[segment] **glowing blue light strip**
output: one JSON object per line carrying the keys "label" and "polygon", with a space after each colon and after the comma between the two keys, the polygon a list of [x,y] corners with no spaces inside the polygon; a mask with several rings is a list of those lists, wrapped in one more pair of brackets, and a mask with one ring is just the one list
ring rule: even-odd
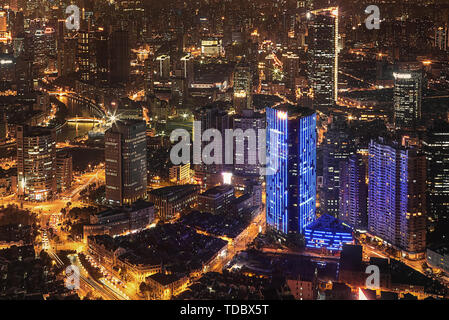
{"label": "glowing blue light strip", "polygon": [[352,233],[334,233],[331,235],[327,234],[323,236],[322,232],[323,231],[306,229],[305,231],[306,243],[306,247],[313,248],[326,248],[329,250],[342,250],[343,244],[348,243],[352,243],[353,241]]}

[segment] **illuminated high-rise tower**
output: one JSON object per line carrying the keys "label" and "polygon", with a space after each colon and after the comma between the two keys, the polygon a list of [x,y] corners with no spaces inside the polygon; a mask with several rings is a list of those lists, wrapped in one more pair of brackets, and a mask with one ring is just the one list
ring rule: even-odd
{"label": "illuminated high-rise tower", "polygon": [[444,121],[436,121],[431,128],[428,129],[425,137],[423,140],[423,151],[425,152],[428,163],[427,172],[427,177],[428,207],[431,220],[437,224],[441,221],[449,221],[449,124]]}
{"label": "illuminated high-rise tower", "polygon": [[78,31],[77,55],[78,64],[79,70],[79,79],[82,81],[87,82],[92,79],[91,69],[91,65],[92,57],[90,49],[92,44],[92,35],[87,29],[83,29]]}
{"label": "illuminated high-rise tower", "polygon": [[419,258],[425,250],[426,244],[426,160],[424,155],[420,155],[414,147],[403,147],[395,143],[389,143],[380,138],[378,141],[371,141],[369,148],[369,165],[368,204],[368,232],[380,238],[401,250],[411,258]]}
{"label": "illuminated high-rise tower", "polygon": [[252,109],[252,94],[251,90],[252,82],[252,76],[251,71],[249,65],[244,63],[240,63],[236,68],[234,74],[234,98],[233,96],[234,107],[237,113],[241,113],[245,109]]}
{"label": "illuminated high-rise tower", "polygon": [[78,39],[66,37],[65,39],[61,40],[60,45],[58,52],[58,71],[60,76],[66,76],[75,72],[76,64],[77,59],[81,59],[77,55]]}
{"label": "illuminated high-rise tower", "polygon": [[403,69],[393,73],[394,79],[394,121],[396,129],[412,129],[415,127],[416,123],[421,117],[422,84],[422,72],[419,70],[405,70]]}
{"label": "illuminated high-rise tower", "polygon": [[329,7],[329,8],[314,10],[307,13],[307,17],[310,19],[308,40],[309,52],[308,71],[310,84],[313,90],[314,100],[314,108],[325,107],[331,107],[337,101],[338,79],[338,7]]}
{"label": "illuminated high-rise tower", "polygon": [[157,72],[156,77],[159,80],[168,80],[170,77],[171,68],[170,57],[169,55],[161,55],[156,58],[156,63],[157,67],[156,68]]}
{"label": "illuminated high-rise tower", "polygon": [[315,220],[316,208],[316,145],[317,141],[316,128],[316,113],[312,110],[288,104],[266,109],[267,135],[267,156],[266,189],[267,225],[283,234],[302,233],[307,226]]}
{"label": "illuminated high-rise tower", "polygon": [[435,47],[443,51],[447,51],[449,40],[448,36],[449,34],[448,26],[446,23],[444,26],[440,26],[436,28],[435,27],[434,43],[434,47]]}
{"label": "illuminated high-rise tower", "polygon": [[282,55],[283,67],[284,73],[286,77],[286,83],[288,88],[295,92],[295,86],[296,78],[299,76],[300,70],[299,56],[296,54],[291,52],[287,52]]}
{"label": "illuminated high-rise tower", "polygon": [[340,220],[350,225],[352,228],[365,230],[367,226],[367,196],[366,167],[362,155],[357,153],[348,157],[345,161],[340,162],[340,170],[339,207],[339,214],[338,216]]}
{"label": "illuminated high-rise tower", "polygon": [[17,168],[18,190],[18,196],[27,197],[31,200],[36,201],[45,201],[51,199],[56,193],[57,182],[56,177],[56,135],[55,131],[44,127],[16,126],[17,152]]}
{"label": "illuminated high-rise tower", "polygon": [[145,97],[147,101],[154,95],[154,79],[155,61],[154,59],[150,57],[145,60],[144,65],[144,83]]}
{"label": "illuminated high-rise tower", "polygon": [[108,50],[108,43],[109,37],[107,32],[103,28],[99,28],[99,30],[95,32],[95,48],[96,70],[96,79],[99,84],[105,86],[108,82],[109,71],[108,58],[109,57]]}
{"label": "illuminated high-rise tower", "polygon": [[193,82],[194,78],[194,58],[191,53],[186,53],[188,54],[183,55],[180,60],[181,64],[181,72],[182,72],[181,76],[185,78],[187,82],[187,86],[190,87]]}
{"label": "illuminated high-rise tower", "polygon": [[[222,172],[229,172],[231,165],[225,163],[225,154],[224,151],[219,159],[219,163],[214,162],[209,164],[202,163],[199,159],[195,159],[195,154],[199,154],[201,156],[202,151],[208,143],[201,140],[205,131],[211,129],[217,129],[223,138],[225,135],[225,131],[231,128],[231,121],[230,116],[223,106],[220,102],[215,102],[211,104],[200,108],[194,111],[194,117],[197,125],[194,124],[193,131],[193,143],[194,153],[193,158],[194,162],[199,163],[194,165],[195,174],[195,178],[201,185],[203,189],[207,189],[221,182],[222,180]],[[226,142],[224,138],[222,142],[222,150],[225,150]],[[201,143],[195,144],[195,142],[201,141]],[[214,155],[215,151],[211,153]],[[195,152],[196,149],[199,152]]]}
{"label": "illuminated high-rise tower", "polygon": [[321,203],[320,208],[326,213],[338,218],[339,206],[339,194],[341,185],[339,180],[340,176],[340,163],[345,160],[355,152],[354,141],[352,141],[349,127],[346,120],[347,119],[335,117],[332,122],[328,127],[328,131],[324,134],[324,139],[321,145],[322,150],[323,170],[323,183],[322,194],[320,198]]}
{"label": "illuminated high-rise tower", "polygon": [[[260,172],[260,164],[258,160],[260,153],[260,148],[264,148],[265,146],[258,144],[256,148],[250,145],[248,139],[243,139],[243,155],[236,147],[235,153],[234,172],[235,174],[259,176]],[[241,115],[236,115],[233,119],[233,129],[236,130],[241,129],[244,133],[248,130],[254,130],[257,141],[265,137],[260,137],[261,134],[265,135],[264,130],[266,126],[265,121],[265,115],[262,113],[256,112],[252,110],[243,110]],[[241,159],[240,162],[236,160]]]}
{"label": "illuminated high-rise tower", "polygon": [[109,205],[118,205],[131,204],[137,200],[146,197],[147,177],[147,161],[146,138],[146,126],[145,121],[135,120],[121,120],[114,123],[111,128],[106,131],[105,136],[105,165],[106,187],[106,199]]}

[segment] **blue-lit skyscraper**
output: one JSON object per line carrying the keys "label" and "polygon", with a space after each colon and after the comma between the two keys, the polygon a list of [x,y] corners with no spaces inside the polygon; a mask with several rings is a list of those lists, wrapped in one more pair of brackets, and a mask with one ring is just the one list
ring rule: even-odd
{"label": "blue-lit skyscraper", "polygon": [[421,258],[426,248],[426,161],[425,156],[420,154],[415,147],[404,147],[395,142],[388,142],[380,137],[378,140],[372,140],[369,146],[369,171],[368,198],[368,232],[380,238],[400,250],[411,259]]}
{"label": "blue-lit skyscraper", "polygon": [[273,108],[266,108],[267,128],[267,163],[266,190],[267,224],[272,228],[284,234],[295,233],[303,233],[305,228],[315,220],[316,206],[316,145],[317,141],[316,128],[316,114],[312,110],[288,104],[284,104]]}

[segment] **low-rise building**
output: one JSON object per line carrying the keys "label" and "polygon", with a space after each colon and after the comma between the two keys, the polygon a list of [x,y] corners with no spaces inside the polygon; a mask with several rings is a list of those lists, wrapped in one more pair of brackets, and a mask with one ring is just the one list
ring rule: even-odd
{"label": "low-rise building", "polygon": [[447,273],[449,273],[449,246],[445,245],[434,248],[428,248],[427,251],[426,256],[426,260],[427,264],[434,268],[438,268]]}
{"label": "low-rise building", "polygon": [[233,213],[240,214],[244,212],[250,208],[253,207],[253,195],[248,193],[245,194],[237,198],[232,201],[232,211]]}
{"label": "low-rise building", "polygon": [[141,257],[132,252],[127,252],[119,256],[116,262],[116,267],[122,271],[122,274],[126,274],[127,280],[131,280],[137,282],[137,283],[144,282],[147,277],[152,275],[158,273],[162,272],[162,260],[153,256]]}
{"label": "low-rise building", "polygon": [[203,212],[209,212],[213,214],[219,214],[226,213],[230,211],[232,207],[232,202],[234,199],[234,187],[230,185],[221,185],[209,189],[204,192],[198,196],[198,209]]}
{"label": "low-rise building", "polygon": [[352,229],[344,225],[335,218],[327,214],[324,214],[313,223],[306,227],[305,231],[306,247],[312,249],[320,249],[324,248],[330,251],[341,251],[344,244],[353,243]]}
{"label": "low-rise building", "polygon": [[10,168],[7,170],[2,170],[0,167],[0,195],[2,196],[6,196],[17,191],[17,168],[13,167],[14,168]]}
{"label": "low-rise building", "polygon": [[180,276],[172,274],[156,273],[146,278],[146,283],[148,287],[150,296],[151,299],[164,300],[170,300],[174,296],[178,295],[186,289],[189,283],[188,277],[184,276]]}
{"label": "low-rise building", "polygon": [[150,191],[148,195],[149,200],[153,202],[157,211],[157,215],[161,220],[166,221],[171,219],[189,210],[196,202],[200,186],[189,184],[185,185],[164,187]]}
{"label": "low-rise building", "polygon": [[130,232],[134,232],[143,229],[153,222],[155,217],[153,203],[148,202],[141,200],[139,200],[129,206],[124,206],[110,209],[94,214],[90,218],[90,224],[83,227],[84,240],[86,243],[89,236],[106,234],[112,236],[118,235]]}
{"label": "low-rise building", "polygon": [[100,264],[126,282],[132,281],[137,284],[144,282],[147,277],[157,273],[185,274],[196,278],[213,267],[225,257],[228,245],[227,241],[210,236],[200,234],[180,223],[165,223],[139,232],[113,238],[108,235],[89,236],[88,241],[88,253]]}
{"label": "low-rise building", "polygon": [[88,250],[87,250],[90,255],[101,264],[107,267],[113,267],[117,262],[118,257],[126,252],[126,249],[120,247],[114,242],[112,238],[107,235],[97,235],[95,236],[89,236],[87,240]]}
{"label": "low-rise building", "polygon": [[184,184],[190,182],[191,176],[190,163],[185,164],[177,165],[171,167],[169,173],[169,175],[170,181],[179,184]]}
{"label": "low-rise building", "polygon": [[329,289],[325,291],[325,299],[328,300],[353,300],[354,296],[353,295],[350,287],[344,283],[337,282],[333,282],[335,283],[332,283],[332,289]]}
{"label": "low-rise building", "polygon": [[295,300],[316,300],[318,291],[317,280],[315,276],[310,279],[302,279],[299,277],[296,279],[287,279],[286,281],[289,288]]}

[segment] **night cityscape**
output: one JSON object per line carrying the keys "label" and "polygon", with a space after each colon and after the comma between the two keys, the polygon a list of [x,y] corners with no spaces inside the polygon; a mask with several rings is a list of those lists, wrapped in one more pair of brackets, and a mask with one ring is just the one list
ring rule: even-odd
{"label": "night cityscape", "polygon": [[[299,306],[307,300],[449,300],[449,0],[0,0],[0,300],[170,300],[179,315],[267,314],[270,304],[263,301],[290,300]],[[226,305],[214,311],[186,304],[198,300],[253,300],[252,304]]]}

